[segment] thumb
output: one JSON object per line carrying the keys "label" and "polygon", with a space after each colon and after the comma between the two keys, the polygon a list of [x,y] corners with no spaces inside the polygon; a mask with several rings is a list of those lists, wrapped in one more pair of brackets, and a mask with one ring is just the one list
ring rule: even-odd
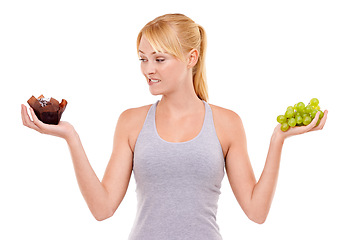
{"label": "thumb", "polygon": [[38,118],[33,109],[33,108],[30,107],[30,113],[33,120],[33,122],[39,129],[43,130],[45,129],[45,125],[47,125],[42,122],[42,120],[41,122]]}

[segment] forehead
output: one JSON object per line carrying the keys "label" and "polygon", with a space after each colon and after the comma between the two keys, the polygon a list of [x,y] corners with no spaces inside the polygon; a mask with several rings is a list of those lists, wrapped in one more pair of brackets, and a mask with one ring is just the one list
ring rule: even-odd
{"label": "forehead", "polygon": [[142,37],[140,41],[139,48],[139,52],[145,54],[154,54],[158,52],[157,50],[153,48],[149,41],[143,36]]}

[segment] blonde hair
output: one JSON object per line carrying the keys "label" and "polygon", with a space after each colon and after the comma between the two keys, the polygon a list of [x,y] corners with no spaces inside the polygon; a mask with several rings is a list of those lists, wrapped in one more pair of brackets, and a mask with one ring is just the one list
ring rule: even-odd
{"label": "blonde hair", "polygon": [[156,52],[166,52],[176,57],[182,61],[186,61],[185,54],[195,48],[199,53],[198,61],[197,62],[193,69],[193,84],[195,92],[201,100],[208,101],[208,92],[206,78],[205,58],[206,52],[206,37],[205,30],[200,25],[196,24],[193,20],[182,14],[167,14],[156,18],[145,25],[139,33],[137,39],[137,51],[138,53],[141,39],[143,35],[148,41]]}

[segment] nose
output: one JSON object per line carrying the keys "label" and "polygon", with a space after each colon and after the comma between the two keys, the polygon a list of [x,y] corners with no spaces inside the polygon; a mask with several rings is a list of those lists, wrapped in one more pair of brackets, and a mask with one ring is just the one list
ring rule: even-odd
{"label": "nose", "polygon": [[143,74],[149,77],[149,76],[153,76],[156,72],[156,68],[155,64],[150,61],[148,61],[144,63],[143,62],[141,66]]}

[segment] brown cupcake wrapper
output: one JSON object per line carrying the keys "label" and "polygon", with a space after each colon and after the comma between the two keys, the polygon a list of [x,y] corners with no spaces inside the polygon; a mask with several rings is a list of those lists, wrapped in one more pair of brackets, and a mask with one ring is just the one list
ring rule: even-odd
{"label": "brown cupcake wrapper", "polygon": [[52,124],[56,125],[58,124],[65,109],[67,104],[67,102],[64,98],[60,104],[56,99],[52,98],[51,97],[49,101],[43,101],[43,95],[42,95],[37,98],[36,99],[33,95],[27,102],[33,109],[38,119],[47,124]]}

